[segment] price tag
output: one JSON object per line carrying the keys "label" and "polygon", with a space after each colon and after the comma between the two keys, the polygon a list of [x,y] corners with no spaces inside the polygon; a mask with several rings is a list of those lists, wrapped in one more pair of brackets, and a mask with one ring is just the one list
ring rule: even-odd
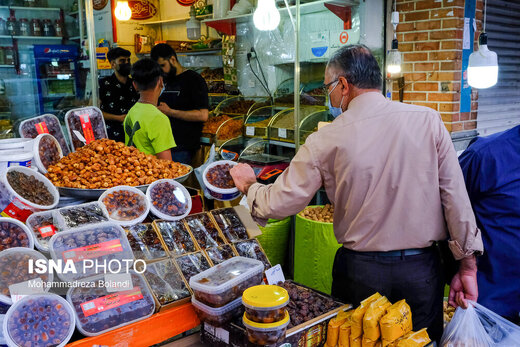
{"label": "price tag", "polygon": [[49,131],[47,126],[45,122],[41,122],[36,124],[35,123],[36,132],[37,130],[38,134],[45,134],[43,133],[49,134]]}
{"label": "price tag", "polygon": [[249,136],[254,136],[255,132],[255,131],[254,127],[248,126],[246,128],[246,135]]}
{"label": "price tag", "polygon": [[105,283],[105,287],[109,293],[118,292],[129,290],[133,288],[133,284],[131,274],[129,273],[113,274],[109,273],[104,275]]}
{"label": "price tag", "polygon": [[287,129],[283,128],[279,128],[278,131],[278,136],[281,138],[285,138],[283,139],[287,138]]}
{"label": "price tag", "polygon": [[265,271],[266,277],[269,285],[275,285],[280,282],[285,282],[285,278],[280,264],[277,264],[277,265]]}
{"label": "price tag", "polygon": [[10,296],[13,302],[13,304],[20,300],[27,295],[44,293],[43,281],[40,277],[35,279],[31,280],[10,285],[9,288]]}
{"label": "price tag", "polygon": [[56,229],[54,225],[49,225],[38,228],[38,230],[40,233],[42,238],[45,238],[50,237],[56,233]]}

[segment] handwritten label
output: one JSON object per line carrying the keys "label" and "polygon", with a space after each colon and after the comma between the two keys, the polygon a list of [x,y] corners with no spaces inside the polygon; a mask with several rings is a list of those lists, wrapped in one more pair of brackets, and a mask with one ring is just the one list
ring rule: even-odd
{"label": "handwritten label", "polygon": [[83,247],[81,247],[65,251],[62,254],[64,260],[68,260],[71,259],[74,263],[86,259],[96,258],[98,257],[123,251],[123,248],[119,239],[115,239],[113,240],[107,241],[100,243]]}
{"label": "handwritten label", "polygon": [[56,233],[56,229],[54,225],[46,225],[48,226],[43,226],[38,228],[38,232],[39,231],[42,238],[45,238],[50,237]]}
{"label": "handwritten label", "polygon": [[112,294],[89,301],[85,302],[80,305],[83,312],[86,317],[102,312],[142,299],[143,297],[142,293],[139,287],[134,287],[133,289],[117,293],[118,294]]}
{"label": "handwritten label", "polygon": [[246,135],[249,136],[254,136],[255,132],[255,131],[254,127],[248,126],[246,128]]}
{"label": "handwritten label", "polygon": [[279,128],[278,131],[278,136],[281,138],[285,138],[283,139],[287,138],[287,129],[283,128]]}
{"label": "handwritten label", "polygon": [[285,282],[285,278],[280,264],[277,265],[265,271],[266,277],[269,285],[275,285],[281,282]]}
{"label": "handwritten label", "polygon": [[86,142],[86,144],[88,144],[94,141],[95,139],[90,118],[88,114],[81,114],[83,115],[79,115],[82,128],[83,132]]}

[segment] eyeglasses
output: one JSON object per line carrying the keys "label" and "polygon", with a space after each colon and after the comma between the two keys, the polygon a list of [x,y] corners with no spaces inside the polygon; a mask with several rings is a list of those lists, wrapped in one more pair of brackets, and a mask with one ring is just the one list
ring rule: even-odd
{"label": "eyeglasses", "polygon": [[329,83],[325,84],[324,83],[321,87],[323,92],[323,95],[328,95],[328,91],[330,86],[335,83],[339,81],[339,78]]}

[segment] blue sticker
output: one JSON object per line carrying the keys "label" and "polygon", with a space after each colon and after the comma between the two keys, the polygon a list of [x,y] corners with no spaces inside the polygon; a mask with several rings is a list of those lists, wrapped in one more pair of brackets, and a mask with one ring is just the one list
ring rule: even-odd
{"label": "blue sticker", "polygon": [[325,46],[323,47],[319,47],[311,48],[311,50],[314,56],[319,57],[320,57],[324,56],[329,47]]}

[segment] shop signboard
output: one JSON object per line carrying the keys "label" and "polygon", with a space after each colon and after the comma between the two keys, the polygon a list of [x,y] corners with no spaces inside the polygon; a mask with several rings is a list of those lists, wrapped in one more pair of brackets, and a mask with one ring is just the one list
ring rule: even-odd
{"label": "shop signboard", "polygon": [[153,17],[157,14],[157,8],[151,1],[147,0],[128,0],[132,13],[132,19],[137,20],[144,20],[149,19]]}
{"label": "shop signboard", "polygon": [[111,65],[107,58],[107,54],[109,50],[108,47],[96,47],[96,54],[97,68],[100,69],[111,69]]}

